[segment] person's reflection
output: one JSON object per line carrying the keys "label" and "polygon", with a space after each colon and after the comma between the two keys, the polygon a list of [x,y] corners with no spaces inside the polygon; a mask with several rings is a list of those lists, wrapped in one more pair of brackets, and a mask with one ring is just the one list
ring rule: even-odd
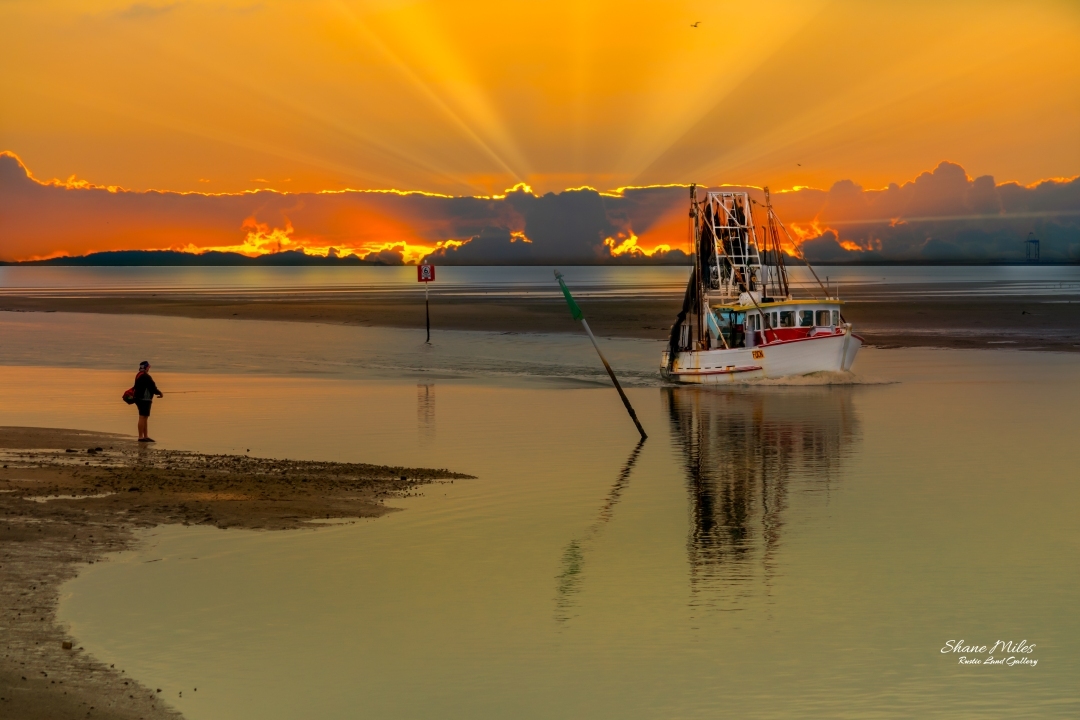
{"label": "person's reflection", "polygon": [[664,398],[675,442],[682,452],[690,501],[690,527],[687,545],[693,603],[728,605],[753,592],[760,580],[768,588],[776,572],[776,557],[781,541],[790,493],[812,493],[828,489],[859,431],[850,388],[794,388],[719,390],[692,388],[668,388]]}

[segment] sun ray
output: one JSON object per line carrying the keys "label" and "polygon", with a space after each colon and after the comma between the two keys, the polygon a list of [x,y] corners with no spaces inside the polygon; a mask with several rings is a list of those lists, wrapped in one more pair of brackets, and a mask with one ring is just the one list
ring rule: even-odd
{"label": "sun ray", "polygon": [[519,172],[483,138],[418,73],[353,11],[340,1],[336,5],[343,18],[347,20],[358,36],[375,48],[393,65],[398,72],[470,140],[511,177],[517,180],[522,178]]}
{"label": "sun ray", "polygon": [[272,186],[307,191],[344,188],[413,188],[447,194],[494,195],[521,181],[542,193],[572,186],[610,187],[695,182],[823,186],[844,176],[878,184],[949,157],[981,172],[1027,181],[1071,174],[1080,160],[1075,128],[1080,119],[1080,66],[1075,61],[1080,22],[1075,3],[1039,0],[1021,5],[960,0],[902,5],[841,0],[764,0],[760,3],[622,0],[551,0],[538,4],[464,0],[451,4],[422,0],[340,0],[300,3],[188,0],[160,12],[128,12],[132,4],[56,2],[1,3],[0,90],[8,100],[0,117],[0,140],[50,176],[97,177],[125,187],[244,190],[260,177]]}

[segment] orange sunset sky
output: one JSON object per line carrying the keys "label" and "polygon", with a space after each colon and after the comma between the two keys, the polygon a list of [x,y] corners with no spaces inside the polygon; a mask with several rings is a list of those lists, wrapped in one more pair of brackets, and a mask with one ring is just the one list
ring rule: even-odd
{"label": "orange sunset sky", "polygon": [[[324,253],[329,246],[365,253],[395,247],[406,261],[442,244],[466,242],[492,227],[508,233],[507,242],[525,243],[532,205],[486,206],[484,222],[440,223],[416,216],[428,210],[376,208],[371,202],[323,204],[322,215],[301,225],[307,195],[348,189],[416,191],[449,196],[496,196],[524,182],[535,196],[587,186],[606,192],[629,186],[708,184],[828,189],[846,179],[864,191],[908,185],[946,160],[962,168],[972,189],[980,175],[1024,187],[1080,175],[1080,3],[1066,0],[935,2],[768,0],[753,2],[426,2],[421,0],[96,2],[5,0],[0,7],[0,150],[7,151],[0,201],[0,260],[114,249],[156,248],[268,250],[274,233],[289,246]],[[176,213],[148,212],[135,196],[150,191],[219,195],[273,189],[190,226]],[[647,250],[679,242],[683,228],[668,210],[651,214],[648,225],[618,222],[594,230],[609,247],[630,241]],[[816,205],[789,209],[791,222],[818,231],[824,198]],[[61,182],[66,195],[31,201],[29,178]],[[132,202],[97,205],[85,183],[133,194]],[[46,227],[34,214],[59,203],[66,209]],[[1068,218],[1071,200],[1052,211]]]}

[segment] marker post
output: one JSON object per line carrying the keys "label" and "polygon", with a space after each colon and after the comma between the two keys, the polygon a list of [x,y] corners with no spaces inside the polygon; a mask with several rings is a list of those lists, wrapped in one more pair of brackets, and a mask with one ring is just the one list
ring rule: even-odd
{"label": "marker post", "polygon": [[636,415],[612,368],[602,353],[596,340],[583,314],[566,285],[562,275],[556,270],[555,275],[570,309],[573,318],[581,322],[621,398],[622,402],[635,425],[643,441],[647,439],[647,435]]}
{"label": "marker post", "polygon": [[429,302],[428,283],[435,281],[435,267],[425,262],[417,266],[418,276],[418,282],[424,283],[425,293],[425,310],[426,332],[426,343],[430,345],[430,321]]}

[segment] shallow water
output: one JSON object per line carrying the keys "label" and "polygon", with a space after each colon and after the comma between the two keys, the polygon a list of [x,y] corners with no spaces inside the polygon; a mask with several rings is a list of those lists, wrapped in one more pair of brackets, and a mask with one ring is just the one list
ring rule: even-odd
{"label": "shallow water", "polygon": [[[176,373],[212,373],[382,380],[419,379],[528,382],[540,379],[582,383],[610,382],[586,337],[580,332],[553,334],[433,331],[431,343],[426,345],[424,331],[290,322],[211,320],[149,316],[0,312],[0,365],[48,365],[118,371],[115,382],[129,387],[139,359],[149,359],[163,392],[205,392],[196,378],[178,381]],[[657,385],[662,341],[614,338],[602,340],[605,354],[629,384]],[[568,330],[577,329],[567,314]]]}
{"label": "shallow water", "polygon": [[[588,351],[572,361],[515,356],[513,340],[447,334],[434,351],[455,358],[480,341],[494,342],[519,374],[473,371],[444,378],[442,365],[394,380],[360,362],[310,378],[310,368],[288,353],[276,369],[249,327],[269,333],[295,324],[187,321],[198,342],[156,373],[162,386],[198,385],[200,392],[169,396],[155,406],[150,428],[166,446],[212,451],[446,467],[478,475],[478,479],[428,486],[386,518],[278,534],[173,526],[149,532],[142,548],[92,565],[64,588],[60,614],[85,649],[157,689],[189,718],[373,718],[1075,717],[1078,712],[1080,545],[1074,514],[1080,498],[1073,450],[1080,425],[1080,360],[1069,355],[1007,351],[864,350],[854,368],[860,377],[893,384],[700,390],[641,383],[627,391],[651,437],[641,448],[613,390],[567,380],[549,366],[587,366]],[[22,354],[0,349],[0,422],[125,431],[135,420],[118,398],[127,377],[110,345],[108,318],[88,317],[78,364],[50,339],[57,329],[19,329]],[[989,646],[999,639],[1034,643],[1038,666],[964,666],[940,648],[956,639]],[[266,354],[251,368],[215,366],[238,337]],[[362,347],[377,360],[387,335],[343,327],[337,342]],[[621,345],[621,364],[645,369],[655,362],[651,343]],[[338,357],[305,334],[320,358]],[[566,335],[566,352],[588,341]]]}

